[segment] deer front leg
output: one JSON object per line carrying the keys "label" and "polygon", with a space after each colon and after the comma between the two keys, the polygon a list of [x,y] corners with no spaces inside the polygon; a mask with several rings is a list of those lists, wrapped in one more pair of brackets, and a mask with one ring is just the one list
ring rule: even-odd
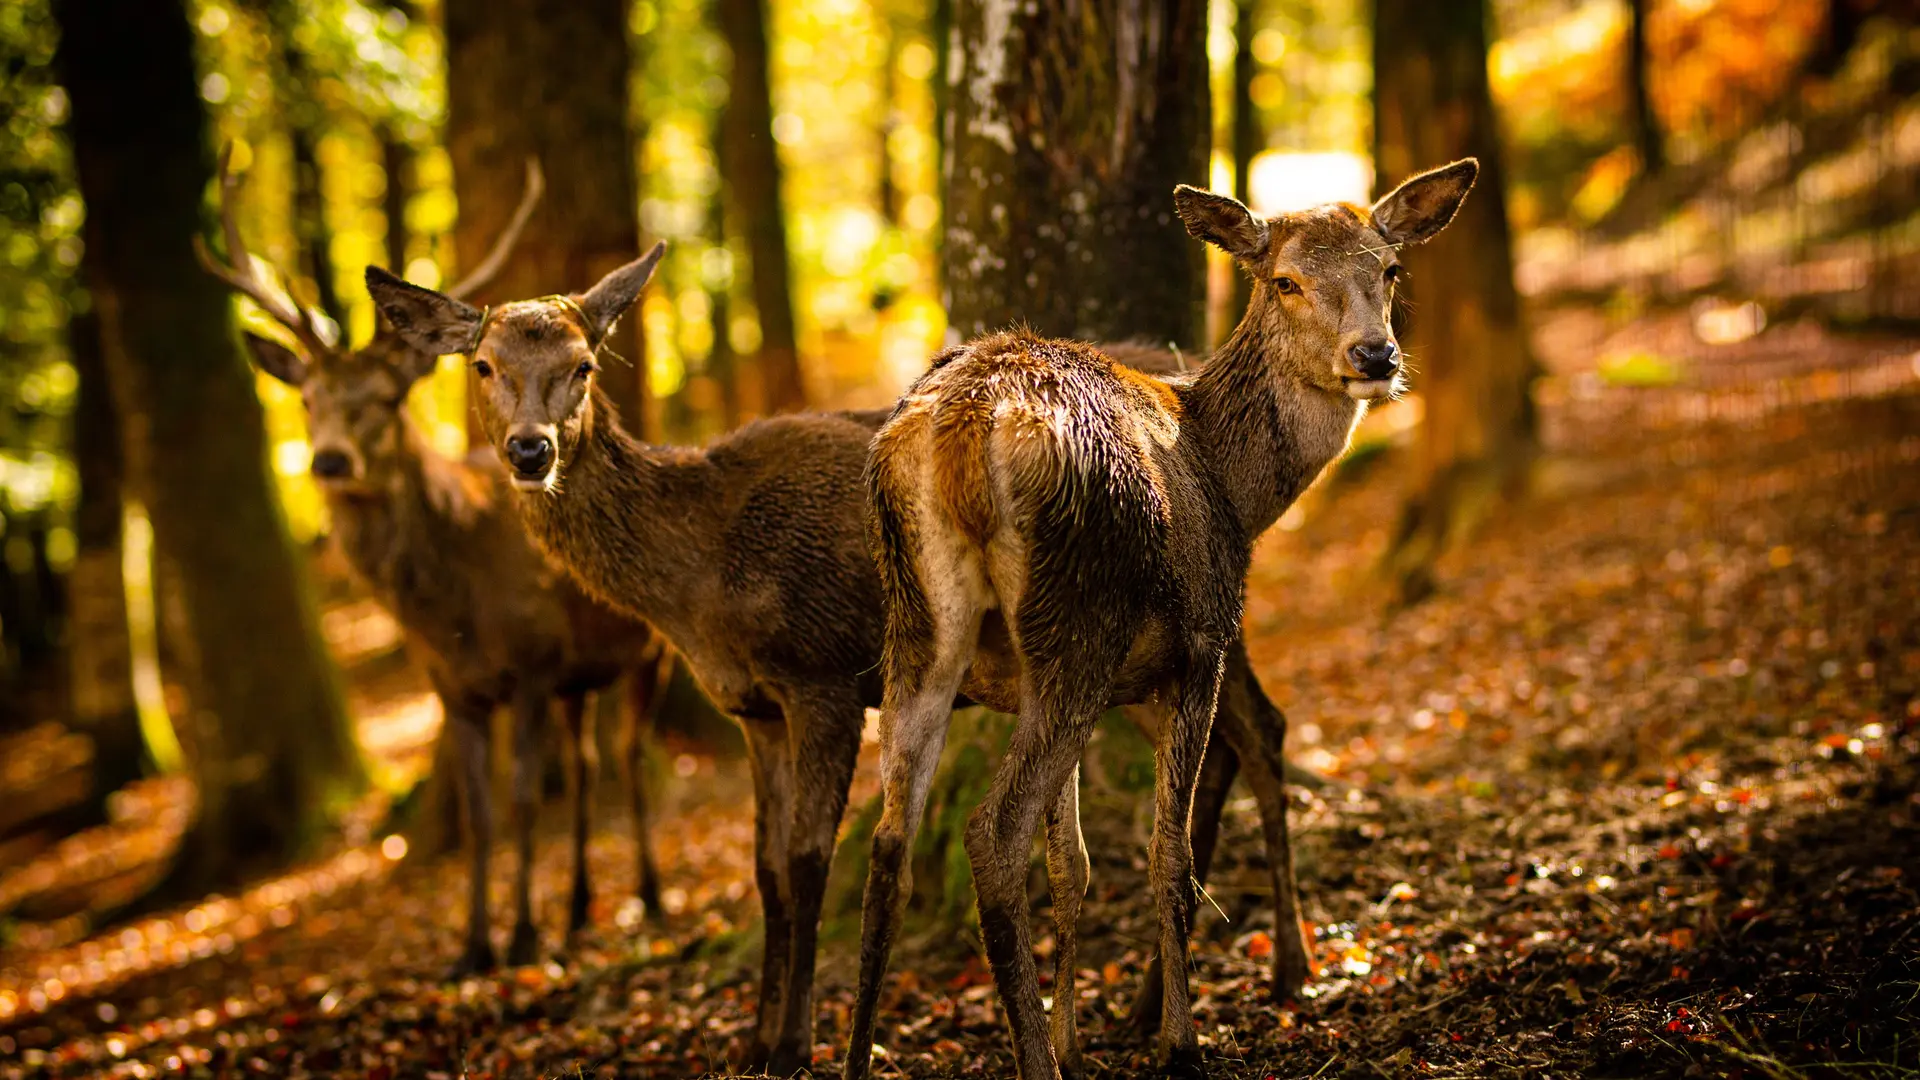
{"label": "deer front leg", "polygon": [[822,905],[835,839],[845,807],[858,753],[864,710],[852,694],[821,694],[792,702],[787,710],[794,776],[793,827],[788,873],[792,902],[792,937],[782,1022],[769,1064],[769,1074],[786,1077],[812,1064],[814,1010],[812,990]]}
{"label": "deer front leg", "polygon": [[[1191,835],[1195,878],[1202,885],[1206,883],[1217,842],[1220,822],[1232,783],[1239,770],[1239,758],[1221,730],[1226,725],[1234,722],[1223,699],[1209,740],[1193,802]],[[1143,1037],[1157,1030],[1162,1008],[1163,986],[1163,969],[1157,950],[1145,972],[1127,1020],[1128,1028]]]}
{"label": "deer front leg", "polygon": [[660,920],[663,916],[660,899],[660,878],[651,842],[650,819],[645,762],[647,736],[652,729],[673,670],[674,653],[656,642],[657,652],[629,671],[625,678],[626,700],[625,718],[627,727],[624,761],[624,775],[633,821],[637,862],[637,890],[645,919]]}
{"label": "deer front leg", "polygon": [[561,701],[573,781],[573,876],[569,907],[568,933],[570,937],[588,926],[591,891],[587,849],[591,830],[591,809],[594,803],[599,769],[597,742],[588,719],[591,714],[591,696],[586,694],[568,694]]}
{"label": "deer front leg", "polygon": [[544,691],[523,690],[515,697],[513,721],[514,756],[513,771],[513,793],[518,864],[515,885],[515,921],[507,957],[509,965],[521,966],[533,963],[538,959],[539,947],[538,935],[532,916],[531,888],[534,854],[533,836],[538,809],[542,742],[540,735],[549,704],[549,695]]}
{"label": "deer front leg", "polygon": [[1171,1071],[1200,1075],[1204,1072],[1193,1024],[1189,994],[1187,944],[1195,894],[1190,831],[1193,796],[1210,731],[1221,674],[1222,651],[1196,658],[1178,691],[1172,722],[1156,753],[1156,795],[1155,816],[1149,855],[1149,877],[1160,915],[1160,954],[1164,975],[1159,1048],[1160,1063]]}
{"label": "deer front leg", "polygon": [[755,793],[755,875],[762,906],[765,942],[754,1031],[742,1072],[763,1071],[770,1061],[783,1013],[792,943],[792,908],[786,869],[789,858],[792,814],[792,770],[784,721],[742,719]]}
{"label": "deer front leg", "polygon": [[1077,764],[1046,813],[1048,879],[1054,915],[1056,947],[1053,998],[1050,1014],[1050,1029],[1056,1061],[1064,1078],[1080,1077],[1085,1070],[1077,1037],[1077,924],[1090,878],[1090,865],[1078,815],[1079,768]]}
{"label": "deer front leg", "polygon": [[465,804],[470,858],[469,909],[466,944],[461,955],[450,970],[447,978],[455,980],[492,970],[496,962],[489,935],[490,923],[488,899],[489,864],[493,838],[488,759],[488,709],[467,703],[457,703],[443,693],[442,698],[450,726],[447,735],[455,740],[456,760],[461,768],[456,779]]}

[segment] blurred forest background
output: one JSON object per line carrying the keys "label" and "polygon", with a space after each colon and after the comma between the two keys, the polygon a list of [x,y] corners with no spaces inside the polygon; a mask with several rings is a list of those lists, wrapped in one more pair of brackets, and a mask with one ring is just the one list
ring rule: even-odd
{"label": "blurred forest background", "polygon": [[[187,238],[214,235],[213,154],[226,143],[246,181],[236,212],[254,248],[351,343],[374,330],[361,268],[380,264],[429,287],[459,279],[501,231],[520,197],[528,157],[544,166],[548,192],[489,301],[581,288],[658,238],[672,244],[662,269],[622,332],[605,379],[621,410],[653,441],[697,442],[772,411],[887,405],[948,337],[947,130],[954,0],[201,0],[7,0],[0,15],[0,591],[0,930],[22,949],[67,945],[170,875],[173,899],[311,854],[344,829],[348,848],[374,840],[431,758],[439,708],[401,655],[399,631],[331,555],[298,393],[242,366],[223,289],[193,266]],[[1539,439],[1526,320],[1577,308],[1613,328],[1655,315],[1679,317],[1697,342],[1732,345],[1801,320],[1835,331],[1910,334],[1920,328],[1920,27],[1907,0],[1496,0],[1485,7],[1404,0],[1213,0],[1204,22],[1212,154],[1201,182],[1269,213],[1348,198],[1472,149],[1494,163],[1473,203],[1486,280],[1493,327],[1452,342],[1486,362],[1464,376],[1438,341],[1411,397],[1378,413],[1356,452],[1424,445],[1430,482],[1404,500],[1386,557],[1404,604],[1434,591],[1433,566]],[[439,450],[458,454],[471,442],[463,367],[449,357],[407,402]],[[1667,387],[1682,377],[1670,355],[1638,346],[1606,352],[1570,387]],[[1232,326],[1245,296],[1225,260],[1208,256],[1204,325],[1178,344],[1200,352]],[[676,748],[730,737],[682,677],[664,736]],[[119,341],[167,340],[171,366],[145,367]],[[134,79],[194,92],[129,99],[115,88]],[[1438,272],[1413,285],[1417,305],[1448,303]],[[683,777],[701,767],[668,753]]]}

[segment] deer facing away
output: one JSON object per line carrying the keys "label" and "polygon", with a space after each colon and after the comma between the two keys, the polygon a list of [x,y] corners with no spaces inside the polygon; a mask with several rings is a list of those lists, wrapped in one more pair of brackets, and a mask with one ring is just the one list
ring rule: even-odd
{"label": "deer facing away", "polygon": [[[557,697],[566,727],[574,773],[573,874],[568,930],[585,926],[591,894],[585,855],[597,757],[588,707],[591,695],[629,674],[626,771],[639,845],[639,889],[649,912],[659,912],[658,880],[648,840],[646,799],[641,774],[642,736],[671,667],[671,653],[648,625],[594,603],[535,551],[513,511],[502,501],[497,470],[491,463],[452,461],[431,448],[403,405],[413,383],[433,369],[436,357],[414,350],[385,328],[360,350],[336,347],[318,329],[311,313],[289,302],[257,277],[232,214],[233,179],[222,156],[222,216],[229,260],[224,266],[199,244],[206,269],[257,303],[301,343],[298,351],[253,333],[246,339],[259,368],[301,392],[313,448],[311,471],[329,505],[335,537],[349,563],[397,618],[441,701],[457,751],[473,850],[467,937],[455,976],[493,967],[486,883],[493,835],[487,745],[490,714],[502,705],[513,709],[515,811],[519,861],[509,963],[531,963],[539,950],[531,903],[532,828],[539,778],[537,738]],[[540,193],[538,172],[531,170],[527,198],[493,253],[455,292],[471,293],[496,273]]]}
{"label": "deer facing away", "polygon": [[[867,707],[878,703],[883,618],[879,582],[866,539],[862,480],[870,440],[885,414],[797,415],[751,423],[703,450],[645,447],[627,436],[592,383],[598,345],[637,297],[662,253],[658,248],[581,294],[506,304],[484,312],[369,267],[367,285],[389,319],[421,352],[465,352],[481,381],[481,411],[490,436],[506,461],[532,536],[596,596],[657,626],[674,643],[711,697],[745,729],[756,798],[756,874],[767,932],[756,1027],[746,1066],[786,1076],[809,1062],[812,1039],[812,977],[822,890]],[[1235,770],[1243,766],[1261,804],[1282,926],[1296,924],[1280,752],[1285,724],[1236,650],[1229,674],[1236,705],[1222,720],[1230,739],[1214,748],[1202,801],[1207,848]],[[1075,821],[1053,858],[1078,871],[1082,884],[1061,902],[1078,906],[1086,864]],[[1294,988],[1305,975],[1305,955],[1296,938],[1284,977]],[[1172,368],[1172,358],[1131,347],[1134,360]]]}
{"label": "deer facing away", "polygon": [[[1398,389],[1400,361],[1389,318],[1399,246],[1424,241],[1449,223],[1478,173],[1470,159],[1413,178],[1368,209],[1337,204],[1264,220],[1230,198],[1182,186],[1175,205],[1190,234],[1224,248],[1254,280],[1245,318],[1200,374],[1160,380],[1124,368],[1093,346],[1016,332],[987,336],[938,356],[875,439],[868,476],[870,516],[888,608],[881,740],[882,802],[864,904],[861,971],[844,1074],[857,1079],[868,1071],[875,1000],[904,895],[900,880],[958,692],[1019,716],[1009,747],[966,831],[983,935],[1023,1080],[1047,1080],[1080,1065],[1071,1022],[1050,1025],[1035,976],[1025,887],[1027,855],[1036,827],[1072,816],[1072,779],[1095,718],[1110,704],[1155,703],[1166,720],[1156,732],[1156,794],[1148,863],[1164,974],[1159,1052],[1163,1064],[1187,1071],[1201,1068],[1188,995],[1186,942],[1194,897],[1188,820],[1227,654],[1238,637],[1244,582],[1254,541],[1344,448],[1366,404]],[[1072,1001],[1071,982],[1055,987],[1055,1001]]]}

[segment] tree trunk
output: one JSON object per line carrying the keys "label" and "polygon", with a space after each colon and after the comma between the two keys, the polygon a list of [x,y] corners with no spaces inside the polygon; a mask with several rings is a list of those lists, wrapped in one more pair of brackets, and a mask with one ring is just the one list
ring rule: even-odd
{"label": "tree trunk", "polygon": [[272,22],[280,45],[281,64],[279,94],[291,144],[292,182],[291,216],[297,248],[299,273],[313,283],[317,305],[337,322],[344,318],[331,251],[332,235],[326,219],[322,169],[319,161],[318,142],[327,120],[312,90],[312,79],[306,56],[296,43],[299,13],[291,3],[283,1],[274,5]]}
{"label": "tree trunk", "polygon": [[753,412],[775,413],[806,408],[807,395],[799,364],[779,157],[772,135],[772,110],[765,0],[716,0],[716,22],[733,55],[730,91],[722,116],[721,174],[731,195],[731,218],[743,232],[750,264],[751,292],[759,324],[758,401],[746,403]]}
{"label": "tree trunk", "polygon": [[1650,58],[1646,36],[1646,21],[1650,0],[1628,0],[1628,79],[1636,144],[1641,159],[1643,175],[1651,176],[1664,170],[1666,163],[1663,135],[1650,97]]}
{"label": "tree trunk", "polygon": [[394,273],[404,275],[411,239],[406,217],[411,191],[414,150],[399,132],[389,128],[382,131],[382,161],[385,178],[383,209],[385,220],[385,249],[388,266]]}
{"label": "tree trunk", "polygon": [[1375,0],[1376,170],[1383,184],[1463,156],[1475,155],[1481,164],[1477,189],[1448,229],[1432,242],[1403,252],[1416,316],[1403,337],[1425,404],[1419,486],[1404,510],[1387,560],[1404,602],[1418,601],[1432,589],[1432,566],[1452,539],[1465,533],[1521,478],[1535,448],[1535,418],[1529,389],[1535,370],[1514,285],[1499,136],[1488,86],[1485,11],[1481,1]]}
{"label": "tree trunk", "polygon": [[1195,344],[1204,332],[1204,256],[1173,215],[1172,191],[1177,183],[1207,184],[1211,116],[1204,3],[1124,4],[1090,0],[1073,16],[1061,5],[1030,6],[1015,0],[955,0],[954,27],[962,67],[953,78],[946,184],[945,281],[952,332],[963,339],[1022,320],[1044,334],[1111,340],[1135,336],[1157,343]]}
{"label": "tree trunk", "polygon": [[143,755],[138,708],[133,685],[133,654],[122,568],[122,460],[119,431],[95,315],[76,315],[69,327],[70,352],[79,378],[79,393],[74,415],[73,448],[81,490],[74,520],[76,555],[68,577],[70,604],[69,634],[70,713],[75,729],[91,738],[94,745],[91,819],[104,820],[104,798],[140,775]]}
{"label": "tree trunk", "polygon": [[[1250,178],[1253,160],[1265,146],[1264,131],[1252,99],[1251,85],[1259,67],[1252,46],[1257,27],[1257,0],[1238,0],[1235,9],[1235,50],[1232,66],[1232,123],[1230,143],[1233,159],[1235,196],[1251,207],[1253,203]],[[1221,341],[1239,323],[1250,299],[1250,278],[1236,268],[1232,275],[1233,287],[1228,306],[1219,328]]]}
{"label": "tree trunk", "polygon": [[[467,266],[480,259],[506,227],[523,193],[527,158],[537,157],[549,187],[507,265],[478,301],[499,302],[585,288],[640,253],[636,165],[630,120],[628,6],[623,0],[573,0],[561,5],[535,0],[448,0],[444,9],[448,81],[448,136],[459,214],[453,237],[457,261]],[[647,391],[640,317],[628,317],[608,345],[619,357],[605,356],[599,384],[618,406],[629,427],[650,438],[658,431]]]}
{"label": "tree trunk", "polygon": [[87,215],[85,273],[99,319],[105,363],[119,416],[128,482],[148,507],[158,547],[177,575],[190,628],[189,729],[201,814],[172,881],[179,892],[234,882],[242,872],[301,852],[364,779],[337,679],[318,632],[314,599],[293,552],[267,465],[263,420],[249,368],[235,344],[225,289],[195,265],[190,240],[203,231],[202,211],[212,174],[189,22],[182,0],[130,4],[101,0],[59,0],[60,62],[73,113],[69,130]]}
{"label": "tree trunk", "polygon": [[[739,382],[739,363],[731,344],[733,279],[729,274],[726,280],[710,286],[710,326],[712,345],[706,363],[706,373],[716,386],[719,410],[719,431],[730,431],[742,422],[742,397]],[[708,229],[710,242],[721,250],[729,250],[727,200],[724,182],[710,196],[708,211]],[[716,157],[725,135],[723,118],[716,115],[712,134]]]}

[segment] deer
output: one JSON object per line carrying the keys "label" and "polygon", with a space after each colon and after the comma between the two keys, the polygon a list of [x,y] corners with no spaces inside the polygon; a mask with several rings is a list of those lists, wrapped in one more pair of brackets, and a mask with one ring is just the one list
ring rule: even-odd
{"label": "deer", "polygon": [[[407,644],[443,705],[468,823],[471,875],[464,949],[447,977],[457,979],[495,968],[487,891],[493,832],[488,760],[490,716],[502,707],[512,710],[515,831],[518,859],[508,964],[532,964],[540,952],[531,903],[532,838],[540,773],[538,740],[557,699],[572,769],[572,883],[568,912],[569,937],[587,926],[592,893],[586,854],[598,761],[590,708],[593,695],[627,676],[625,774],[637,841],[638,891],[645,914],[660,917],[660,883],[649,835],[643,740],[674,664],[672,653],[652,627],[596,603],[544,560],[503,498],[497,469],[484,459],[454,460],[434,450],[404,405],[412,386],[435,368],[437,356],[414,350],[384,325],[358,350],[337,345],[311,310],[295,303],[263,278],[242,239],[232,204],[238,186],[227,147],[219,162],[220,216],[227,254],[224,263],[197,237],[195,249],[204,268],[290,333],[296,348],[251,330],[243,335],[254,362],[264,373],[300,391],[312,447],[310,471],[330,511],[333,536],[351,569],[401,623]],[[515,215],[486,258],[449,292],[470,296],[498,274],[542,194],[538,165],[530,161],[526,191]]]}
{"label": "deer", "polygon": [[[868,546],[863,478],[870,441],[887,412],[789,414],[753,422],[702,449],[646,446],[629,436],[594,383],[601,348],[620,316],[633,306],[666,249],[657,247],[583,291],[479,309],[369,266],[366,284],[389,322],[422,353],[463,353],[479,381],[482,424],[500,454],[531,536],[594,596],[659,628],[707,692],[744,730],[755,793],[755,874],[766,932],[755,1024],[741,1067],[785,1076],[811,1063],[812,987],[822,891],[868,708],[879,705],[883,613],[879,576]],[[1202,814],[1207,851],[1234,775],[1243,768],[1261,804],[1281,926],[1298,926],[1285,814],[1284,778],[1319,786],[1311,775],[1285,769],[1281,754],[1286,723],[1236,649],[1228,674],[1236,707],[1221,727],[1231,736],[1210,751]],[[1087,860],[1076,817],[1048,858],[1080,886],[1056,889],[1057,915],[1067,942],[1085,885]],[[1275,976],[1296,988],[1306,973],[1306,954],[1296,934],[1286,971]],[[1127,345],[1134,362],[1175,370],[1175,358],[1164,350]]]}
{"label": "deer", "polygon": [[1171,1072],[1204,1073],[1189,1000],[1187,940],[1195,893],[1189,817],[1228,657],[1239,637],[1245,579],[1255,541],[1344,449],[1367,407],[1402,388],[1401,357],[1390,321],[1401,247],[1430,239],[1451,221],[1478,174],[1470,158],[1413,177],[1369,207],[1338,203],[1264,219],[1233,198],[1182,185],[1172,198],[1188,234],[1225,250],[1253,282],[1245,317],[1197,375],[1153,378],[1122,365],[1096,346],[1012,329],[947,349],[906,393],[874,440],[866,476],[870,523],[887,605],[880,742],[882,805],[864,897],[860,969],[843,1076],[867,1076],[877,995],[904,897],[903,869],[942,747],[956,693],[1018,716],[1009,745],[965,831],[984,948],[1001,998],[1019,1077],[1046,1080],[1083,1068],[1071,1023],[1059,1023],[1056,1003],[1073,1000],[1071,981],[1053,987],[1057,1019],[1050,1025],[1035,972],[1025,888],[1027,853],[1044,818],[1051,849],[1059,822],[1074,813],[1072,782],[1096,717],[1113,704],[1150,704],[1164,721],[1154,729],[1156,777],[1148,881],[1158,914],[1162,988],[1157,1061]]}

